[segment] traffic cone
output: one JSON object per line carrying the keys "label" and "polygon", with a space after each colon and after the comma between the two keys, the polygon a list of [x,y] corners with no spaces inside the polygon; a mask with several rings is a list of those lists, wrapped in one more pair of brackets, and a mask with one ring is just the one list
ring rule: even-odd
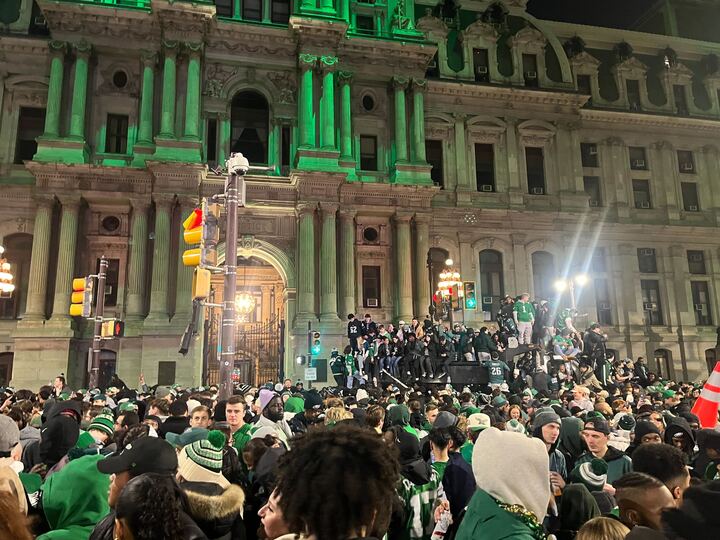
{"label": "traffic cone", "polygon": [[713,371],[712,371],[692,409],[692,413],[698,417],[702,428],[715,428],[718,422],[718,410],[720,403],[720,361],[718,361]]}

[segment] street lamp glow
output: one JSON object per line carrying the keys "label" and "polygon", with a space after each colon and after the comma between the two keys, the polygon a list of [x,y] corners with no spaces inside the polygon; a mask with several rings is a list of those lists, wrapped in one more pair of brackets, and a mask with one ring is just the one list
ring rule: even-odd
{"label": "street lamp glow", "polygon": [[584,274],[580,274],[575,277],[575,283],[581,287],[586,285],[588,281],[588,276]]}
{"label": "street lamp glow", "polygon": [[562,279],[560,279],[555,281],[554,285],[555,289],[559,292],[562,292],[566,290],[568,285],[566,281]]}
{"label": "street lamp glow", "polygon": [[447,258],[449,259],[446,259],[445,264],[446,266],[451,267],[454,263],[454,262],[451,258]]}

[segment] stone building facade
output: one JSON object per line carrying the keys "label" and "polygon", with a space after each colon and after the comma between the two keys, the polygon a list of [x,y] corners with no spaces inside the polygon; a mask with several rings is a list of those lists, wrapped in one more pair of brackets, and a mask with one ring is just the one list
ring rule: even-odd
{"label": "stone building facade", "polygon": [[[282,305],[284,375],[303,378],[303,368],[294,358],[306,352],[308,328],[322,332],[322,358],[344,343],[346,313],[371,313],[377,321],[406,320],[426,314],[441,261],[451,256],[464,281],[474,282],[479,306],[454,313],[472,327],[488,324],[500,296],[525,291],[563,306],[570,300],[552,289],[555,279],[586,273],[590,283],[575,291],[582,324],[599,320],[607,329],[610,345],[619,355],[650,357],[652,368],[667,376],[690,379],[702,376],[713,359],[720,305],[720,242],[717,235],[720,216],[720,43],[539,20],[527,11],[526,0],[469,1],[337,0],[214,0],[20,0],[3,9],[0,31],[0,235],[19,285],[12,298],[0,299],[0,377],[17,387],[44,383],[62,371],[76,387],[84,383],[91,327],[67,315],[73,277],[94,273],[101,254],[111,259],[107,314],[126,320],[126,337],[106,342],[101,356],[106,375],[115,370],[130,384],[143,372],[146,380],[198,384],[213,368],[214,336],[201,336],[184,358],[175,351],[189,317],[192,272],[180,263],[182,218],[205,196],[221,191],[224,179],[213,171],[234,150],[274,169],[266,175],[247,177],[248,206],[239,217],[241,265],[264,268],[265,289]],[[259,292],[258,305],[270,306]]]}

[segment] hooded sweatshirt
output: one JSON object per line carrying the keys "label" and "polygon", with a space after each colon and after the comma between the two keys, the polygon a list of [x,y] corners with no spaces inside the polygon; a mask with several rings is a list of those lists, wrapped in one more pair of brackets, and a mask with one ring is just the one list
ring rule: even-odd
{"label": "hooded sweatshirt", "polygon": [[[475,442],[473,460],[473,470],[478,489],[470,501],[465,516],[458,529],[457,540],[500,540],[504,539],[523,540],[535,538],[542,530],[534,530],[516,515],[503,508],[499,503],[506,505],[519,505],[534,515],[538,522],[544,517],[551,494],[548,480],[549,463],[545,445],[541,441],[513,432],[504,432],[492,427],[483,430]],[[511,467],[488,466],[499,463],[509,463]]]}
{"label": "hooded sweatshirt", "polygon": [[92,455],[73,460],[62,469],[47,479],[42,486],[42,505],[47,522],[52,530],[42,535],[38,536],[38,540],[73,540],[88,538],[96,524],[109,513],[107,499],[110,481],[110,477],[97,471],[97,462],[105,457],[98,455]]}
{"label": "hooded sweatshirt", "polygon": [[[625,474],[632,471],[632,460],[624,453],[608,445],[607,451],[602,459],[608,464],[607,483],[611,484],[620,478]],[[588,451],[577,460],[576,464],[580,464],[591,461],[595,457],[592,453]]]}
{"label": "hooded sweatshirt", "polygon": [[695,441],[695,436],[687,420],[681,417],[675,417],[669,423],[664,433],[664,440],[666,444],[673,445],[673,436],[679,433],[683,433],[684,435],[685,444],[682,449],[683,454],[685,455],[686,461],[689,465],[694,453]]}
{"label": "hooded sweatshirt", "polygon": [[56,464],[77,442],[80,432],[79,423],[81,416],[81,404],[73,400],[58,402],[54,405],[41,432],[41,440],[39,444],[39,457],[49,468]]}
{"label": "hooded sweatshirt", "polygon": [[561,427],[558,445],[558,449],[562,452],[565,457],[567,470],[572,470],[578,458],[582,455],[586,448],[581,436],[581,431],[584,425],[581,419],[574,417],[561,418]]}
{"label": "hooded sweatshirt", "polygon": [[556,534],[558,540],[572,540],[584,523],[593,518],[602,515],[596,501],[586,486],[582,484],[572,484],[565,487],[562,495],[559,512],[561,523],[560,529]]}

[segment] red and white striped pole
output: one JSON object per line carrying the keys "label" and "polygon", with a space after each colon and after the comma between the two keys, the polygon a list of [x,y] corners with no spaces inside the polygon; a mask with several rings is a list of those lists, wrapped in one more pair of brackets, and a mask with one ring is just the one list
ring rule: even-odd
{"label": "red and white striped pole", "polygon": [[720,405],[720,361],[718,361],[705,384],[701,393],[694,405],[692,411],[699,419],[702,428],[715,428],[718,422],[718,409]]}

